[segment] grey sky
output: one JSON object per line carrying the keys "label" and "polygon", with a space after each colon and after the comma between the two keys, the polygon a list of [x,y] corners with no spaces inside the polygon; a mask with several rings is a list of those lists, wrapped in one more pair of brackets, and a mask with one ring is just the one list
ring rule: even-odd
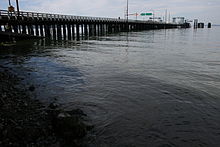
{"label": "grey sky", "polygon": [[[208,23],[209,21],[216,24],[220,24],[220,0],[156,0],[129,0],[129,12],[132,13],[138,12],[139,13],[144,12],[148,12],[154,9],[156,16],[163,17],[166,9],[171,13],[171,17],[176,16],[184,16],[190,19],[198,18],[202,22]],[[126,0],[20,0],[21,9],[24,10],[34,11],[41,12],[58,13],[76,15],[94,16],[109,17],[124,17],[125,8],[126,4]],[[8,0],[0,0],[0,9],[7,9]],[[11,0],[13,4],[15,0]],[[141,16],[140,19],[144,19]],[[133,16],[129,18],[134,18]]]}

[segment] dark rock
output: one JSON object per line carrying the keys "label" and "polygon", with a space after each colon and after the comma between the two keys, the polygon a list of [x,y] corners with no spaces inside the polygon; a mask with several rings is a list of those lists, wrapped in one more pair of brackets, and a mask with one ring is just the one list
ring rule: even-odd
{"label": "dark rock", "polygon": [[60,106],[58,104],[54,103],[50,103],[50,105],[48,107],[51,109],[56,109]]}
{"label": "dark rock", "polygon": [[87,128],[85,124],[76,117],[69,115],[71,114],[65,113],[60,113],[57,117],[56,122],[55,120],[54,127],[53,125],[54,130],[58,136],[68,141],[81,138],[85,136],[87,132]]}
{"label": "dark rock", "polygon": [[86,114],[80,109],[74,109],[76,110],[68,111],[67,111],[69,114],[74,115],[86,116]]}
{"label": "dark rock", "polygon": [[0,131],[1,133],[4,128],[4,126],[1,122],[0,125]]}
{"label": "dark rock", "polygon": [[[78,109],[70,111],[63,111],[57,103],[51,103],[47,108],[43,107],[43,104],[38,101],[32,99],[31,95],[27,91],[26,89],[22,88],[25,85],[19,85],[17,77],[12,74],[8,71],[1,72],[1,66],[0,68],[0,105],[0,114],[0,146],[48,146],[55,145],[60,146],[60,142],[64,142],[66,146],[73,146],[79,143],[81,139],[85,136],[90,128],[91,127],[82,120],[85,115],[82,110]],[[33,85],[28,88],[29,91],[34,91],[35,87]]]}
{"label": "dark rock", "polygon": [[66,112],[63,112],[59,113],[57,117],[58,119],[63,118],[71,117],[71,115]]}
{"label": "dark rock", "polygon": [[28,105],[26,102],[22,103],[25,104],[23,105],[27,107]]}
{"label": "dark rock", "polygon": [[29,88],[29,91],[33,92],[35,89],[35,88],[32,84]]}

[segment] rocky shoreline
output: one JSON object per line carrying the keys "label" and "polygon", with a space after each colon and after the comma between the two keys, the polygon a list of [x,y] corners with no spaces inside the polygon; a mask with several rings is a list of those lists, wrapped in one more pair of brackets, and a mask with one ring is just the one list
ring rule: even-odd
{"label": "rocky shoreline", "polygon": [[57,147],[62,146],[85,146],[82,140],[86,135],[88,131],[92,129],[92,126],[85,123],[84,119],[86,116],[82,111],[78,109],[70,111],[65,111],[60,108],[57,104],[52,103],[48,106],[44,106],[42,103],[37,100],[33,99],[29,93],[35,90],[34,86],[29,87],[28,89],[23,85],[21,85],[20,79],[8,69],[0,66],[0,146],[8,147],[9,146],[17,147],[22,146],[22,147],[29,146],[35,147],[36,146],[53,146]]}

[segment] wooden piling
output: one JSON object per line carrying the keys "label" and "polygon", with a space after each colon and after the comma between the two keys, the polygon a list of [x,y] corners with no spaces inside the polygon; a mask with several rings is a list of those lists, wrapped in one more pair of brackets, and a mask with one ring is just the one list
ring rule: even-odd
{"label": "wooden piling", "polygon": [[52,26],[52,30],[53,38],[55,41],[57,37],[56,26],[54,23]]}
{"label": "wooden piling", "polygon": [[63,31],[63,39],[66,40],[67,33],[66,32],[66,24],[64,24],[62,25]]}
{"label": "wooden piling", "polygon": [[34,31],[32,23],[31,25],[28,25],[29,29],[31,35],[34,35]]}
{"label": "wooden piling", "polygon": [[76,25],[76,38],[78,42],[80,39],[79,26],[78,22]]}
{"label": "wooden piling", "polygon": [[22,34],[27,34],[26,27],[25,23],[23,26],[22,24]]}
{"label": "wooden piling", "polygon": [[44,25],[42,24],[38,25],[40,26],[40,34],[43,38],[44,36]]}
{"label": "wooden piling", "polygon": [[37,23],[35,26],[35,30],[36,34],[35,32],[36,36],[40,36],[39,33],[39,27]]}
{"label": "wooden piling", "polygon": [[15,33],[18,33],[18,27],[16,23],[14,26],[13,24],[13,29]]}
{"label": "wooden piling", "polygon": [[84,24],[84,32],[85,36],[88,36],[88,25],[86,24]]}
{"label": "wooden piling", "polygon": [[97,26],[94,22],[93,26],[93,30],[94,32],[93,33],[95,37],[97,34]]}
{"label": "wooden piling", "polygon": [[80,24],[81,32],[82,37],[84,33],[84,24]]}
{"label": "wooden piling", "polygon": [[100,32],[100,24],[97,24],[97,35],[100,36],[101,35]]}
{"label": "wooden piling", "polygon": [[211,28],[211,23],[208,23],[208,28]]}
{"label": "wooden piling", "polygon": [[72,31],[72,39],[75,40],[75,25],[73,24],[71,25]]}
{"label": "wooden piling", "polygon": [[68,40],[71,40],[71,29],[70,24],[67,24],[67,30],[68,36]]}
{"label": "wooden piling", "polygon": [[50,26],[51,25],[46,24],[44,25],[45,29],[44,27],[45,31],[45,37],[51,38],[49,37],[51,37]]}
{"label": "wooden piling", "polygon": [[93,29],[92,24],[89,24],[89,36],[93,36]]}
{"label": "wooden piling", "polygon": [[59,24],[57,24],[57,39],[60,40],[62,39],[62,32],[61,25]]}

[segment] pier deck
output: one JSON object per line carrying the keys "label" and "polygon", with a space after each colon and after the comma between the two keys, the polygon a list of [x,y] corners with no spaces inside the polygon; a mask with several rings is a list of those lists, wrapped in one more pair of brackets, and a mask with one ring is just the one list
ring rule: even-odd
{"label": "pier deck", "polygon": [[49,38],[57,40],[57,39],[80,40],[81,37],[96,36],[100,36],[106,34],[118,32],[134,31],[143,30],[158,29],[181,28],[188,28],[190,24],[181,24],[165,23],[149,21],[119,19],[113,18],[90,17],[84,16],[74,16],[70,15],[50,14],[46,13],[26,12],[9,12],[6,10],[0,10],[0,31],[18,34],[23,34],[32,36],[36,36]]}

